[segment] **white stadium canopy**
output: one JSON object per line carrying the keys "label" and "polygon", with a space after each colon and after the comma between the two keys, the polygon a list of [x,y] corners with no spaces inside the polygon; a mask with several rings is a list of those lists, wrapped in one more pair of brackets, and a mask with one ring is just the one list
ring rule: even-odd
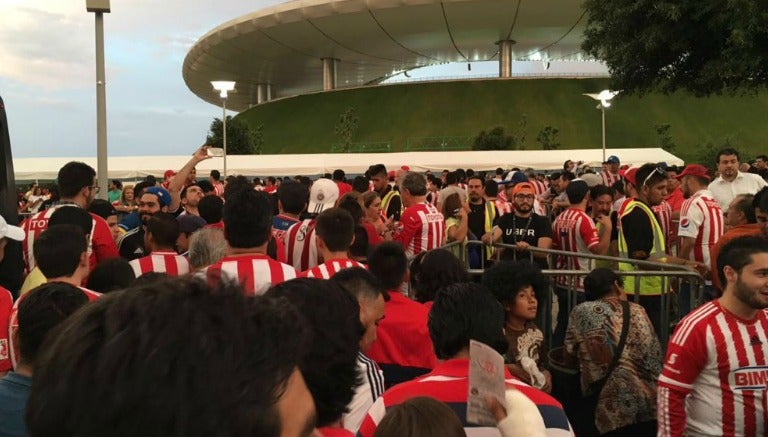
{"label": "white stadium canopy", "polygon": [[[444,169],[471,168],[477,171],[489,171],[500,167],[506,169],[515,168],[545,170],[561,169],[565,160],[583,161],[591,166],[599,168],[602,161],[602,149],[544,150],[525,151],[457,151],[348,154],[295,154],[273,155],[228,155],[228,174],[251,176],[288,176],[303,175],[312,176],[330,173],[339,168],[350,174],[363,174],[371,164],[383,163],[391,170],[407,164],[414,171],[440,171]],[[131,157],[110,157],[108,161],[109,179],[141,179],[148,174],[161,177],[168,168],[177,171],[189,160],[189,156],[135,156]],[[96,169],[96,158],[78,158],[57,157],[53,158],[17,158],[13,159],[16,181],[54,180],[60,168],[69,161],[84,161]],[[665,162],[670,165],[684,165],[683,160],[660,148],[632,148],[628,149],[608,149],[605,156],[616,155],[624,165],[641,165],[647,162]],[[207,176],[212,169],[222,170],[222,158],[216,156],[197,165],[198,177]]]}

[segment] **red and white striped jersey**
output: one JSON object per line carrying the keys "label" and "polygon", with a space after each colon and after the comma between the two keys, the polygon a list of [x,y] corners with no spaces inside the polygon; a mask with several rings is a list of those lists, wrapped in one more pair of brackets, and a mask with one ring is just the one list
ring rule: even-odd
{"label": "red and white striped jersey", "polygon": [[430,204],[437,207],[439,200],[439,191],[432,191],[428,193],[427,199]]}
{"label": "red and white striped jersey", "polygon": [[325,262],[309,270],[303,272],[298,276],[302,277],[324,279],[329,279],[340,271],[344,269],[358,267],[367,269],[367,266],[354,260],[348,259],[334,259]]}
{"label": "red and white striped jersey", "polygon": [[669,251],[674,240],[672,237],[673,233],[672,224],[672,209],[669,203],[665,199],[658,205],[654,206],[651,208],[657,217],[660,227],[661,227],[663,236],[665,240],[665,247],[669,253]]}
{"label": "red and white striped jersey", "polygon": [[189,263],[186,257],[180,255],[175,252],[163,252],[155,251],[146,256],[130,261],[130,264],[137,278],[146,273],[151,272],[165,273],[171,276],[178,276],[186,274],[190,271]]}
{"label": "red and white striped jersey", "polygon": [[443,215],[438,211],[436,207],[425,202],[411,206],[405,209],[400,221],[402,229],[394,235],[393,240],[401,243],[405,250],[407,256],[412,257],[422,252],[438,248],[442,246],[445,233],[445,221]]}
{"label": "red and white striped jersey", "polygon": [[494,203],[497,209],[499,217],[512,212],[514,208],[512,204],[504,200],[499,199],[495,199]]}
{"label": "red and white striped jersey", "polygon": [[289,265],[278,262],[265,255],[260,254],[228,255],[218,262],[206,268],[204,274],[209,283],[215,283],[221,279],[237,281],[244,288],[246,295],[262,295],[272,286],[297,277],[297,271]]}
{"label": "red and white striped jersey", "polygon": [[[90,266],[90,270],[94,269],[98,262],[108,258],[114,258],[119,257],[119,253],[108,224],[102,217],[91,213],[93,220],[92,229],[89,236],[89,241],[87,252],[89,256]],[[26,236],[22,243],[23,255],[25,266],[27,272],[31,271],[36,265],[34,258],[33,250],[34,242],[38,235],[47,229],[49,220],[51,216],[58,208],[65,207],[79,207],[78,205],[67,203],[53,206],[28,218],[22,222],[20,226],[25,232]]]}
{"label": "red and white striped jersey", "polygon": [[[7,330],[9,342],[9,348],[11,365],[15,369],[18,364],[19,356],[19,347],[18,343],[14,342],[14,338],[17,338],[18,324],[18,308],[20,303],[29,293],[20,296],[13,305],[8,322],[8,326]],[[84,293],[90,302],[93,302],[102,296],[102,294],[83,287],[77,287]]]}
{"label": "red and white striped jersey", "polygon": [[621,180],[621,176],[617,173],[611,173],[610,171],[606,171],[601,173],[602,180],[602,184],[608,187],[610,187],[615,183]]}
{"label": "red and white striped jersey", "polygon": [[307,219],[291,226],[285,234],[284,239],[287,263],[291,265],[298,271],[305,271],[320,264],[320,256],[317,250],[317,244],[315,230],[315,219]]}
{"label": "red and white striped jersey", "polygon": [[722,209],[709,190],[700,190],[684,201],[680,213],[680,220],[678,228],[678,237],[695,238],[695,244],[690,259],[710,265],[710,250],[717,242],[725,231],[724,217]]}
{"label": "red and white striped jersey", "polygon": [[[590,254],[592,249],[599,244],[599,235],[595,224],[585,211],[574,208],[568,208],[557,217],[552,225],[553,231],[553,246],[557,249],[568,252]],[[574,256],[557,256],[557,269],[564,270],[580,270],[586,273],[590,272],[590,264],[588,259]],[[557,284],[566,285],[567,277],[557,277]],[[577,289],[583,291],[583,278],[579,278]]]}
{"label": "red and white striped jersey", "polygon": [[658,383],[658,416],[659,436],[705,435],[730,436],[765,436],[767,431],[768,411],[767,405],[768,393],[768,310],[760,311],[754,320],[748,321],[740,319],[721,307],[719,301],[712,301],[697,308],[681,321],[670,340],[663,370]]}
{"label": "red and white striped jersey", "polygon": [[535,195],[538,197],[540,195],[545,193],[548,189],[547,185],[543,182],[537,179],[533,178],[529,178],[529,183],[533,186],[535,191]]}
{"label": "red and white striped jersey", "polygon": [[216,196],[222,197],[224,193],[224,184],[221,182],[216,182],[212,184],[214,188],[214,192]]}

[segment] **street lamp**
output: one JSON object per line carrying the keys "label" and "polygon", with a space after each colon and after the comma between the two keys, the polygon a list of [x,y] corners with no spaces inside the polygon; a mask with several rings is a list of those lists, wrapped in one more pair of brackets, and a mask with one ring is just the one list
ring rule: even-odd
{"label": "street lamp", "polygon": [[105,65],[104,54],[104,37],[103,14],[110,12],[110,0],[86,0],[86,11],[95,13],[95,38],[97,109],[97,182],[102,189],[99,198],[107,199],[108,175],[106,121]]}
{"label": "street lamp", "polygon": [[605,109],[611,106],[610,102],[620,91],[612,91],[605,89],[607,90],[603,90],[598,94],[586,93],[582,94],[600,102],[597,107],[597,109],[600,109],[602,114],[602,161],[605,162],[606,158],[606,145],[605,122]]}
{"label": "street lamp", "polygon": [[222,136],[223,144],[223,173],[225,180],[227,176],[227,148],[226,113],[226,103],[228,92],[233,91],[235,87],[235,81],[210,81],[214,89],[220,92],[220,96],[222,99],[222,103],[223,115],[222,120],[223,138]]}

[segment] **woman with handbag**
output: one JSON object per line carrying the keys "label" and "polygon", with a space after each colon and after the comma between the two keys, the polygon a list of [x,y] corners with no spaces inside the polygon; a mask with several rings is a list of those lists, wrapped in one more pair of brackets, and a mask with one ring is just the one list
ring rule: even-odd
{"label": "woman with handbag", "polygon": [[570,316],[563,352],[564,362],[578,363],[583,400],[582,405],[583,433],[576,429],[577,435],[628,436],[656,436],[656,381],[662,369],[662,357],[660,344],[652,325],[644,309],[639,305],[628,301],[623,289],[621,278],[610,269],[598,268],[587,275],[584,282],[587,301],[575,307]]}

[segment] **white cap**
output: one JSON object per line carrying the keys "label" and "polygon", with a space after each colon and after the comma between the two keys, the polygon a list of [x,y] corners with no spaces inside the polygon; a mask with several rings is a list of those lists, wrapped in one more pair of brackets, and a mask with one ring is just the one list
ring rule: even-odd
{"label": "white cap", "polygon": [[333,180],[322,178],[315,181],[312,185],[310,190],[308,210],[309,214],[317,214],[323,211],[323,210],[334,206],[339,197],[339,190],[337,185]]}
{"label": "white cap", "polygon": [[8,238],[17,241],[22,241],[25,237],[25,233],[22,228],[8,224],[2,216],[0,216],[0,238]]}

